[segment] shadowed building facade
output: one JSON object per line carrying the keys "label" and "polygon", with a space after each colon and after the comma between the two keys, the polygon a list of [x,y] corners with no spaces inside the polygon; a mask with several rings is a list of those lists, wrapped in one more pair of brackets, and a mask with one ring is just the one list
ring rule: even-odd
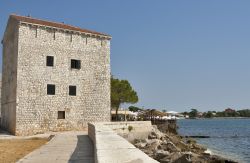
{"label": "shadowed building facade", "polygon": [[111,36],[101,33],[75,27],[61,23],[52,22],[16,15],[10,15],[2,42],[3,46],[2,92],[1,103],[1,127],[16,135],[29,135],[51,131],[78,130],[85,128],[88,122],[103,121],[110,121],[110,42]]}

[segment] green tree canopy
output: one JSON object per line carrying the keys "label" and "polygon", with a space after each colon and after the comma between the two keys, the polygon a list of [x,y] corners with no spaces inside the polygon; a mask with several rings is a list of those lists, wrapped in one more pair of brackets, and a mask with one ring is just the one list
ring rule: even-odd
{"label": "green tree canopy", "polygon": [[213,116],[213,112],[211,111],[207,111],[209,112],[204,113],[204,117],[207,118],[212,118]]}
{"label": "green tree canopy", "polygon": [[244,117],[250,117],[250,110],[248,109],[244,109],[246,110],[240,110],[238,111],[239,115],[239,116]]}
{"label": "green tree canopy", "polygon": [[198,110],[196,109],[191,109],[191,112],[189,112],[189,116],[190,118],[194,118],[198,116]]}
{"label": "green tree canopy", "polygon": [[136,112],[143,109],[140,108],[135,106],[131,106],[127,109],[129,109],[129,111]]}
{"label": "green tree canopy", "polygon": [[134,104],[134,103],[138,102],[138,97],[136,91],[135,91],[127,80],[120,80],[112,77],[111,78],[111,107],[116,109],[116,119],[117,117],[118,108],[119,108],[121,104],[126,103],[130,103]]}

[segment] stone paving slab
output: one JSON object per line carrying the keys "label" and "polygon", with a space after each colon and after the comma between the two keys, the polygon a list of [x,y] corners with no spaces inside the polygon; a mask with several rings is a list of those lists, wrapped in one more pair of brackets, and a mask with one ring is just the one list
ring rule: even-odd
{"label": "stone paving slab", "polygon": [[32,152],[23,158],[18,161],[17,163],[81,163],[94,163],[94,148],[92,142],[89,138],[87,132],[87,131],[82,132],[78,132],[74,131],[76,132],[65,132],[56,134],[54,138],[51,139],[47,144]]}

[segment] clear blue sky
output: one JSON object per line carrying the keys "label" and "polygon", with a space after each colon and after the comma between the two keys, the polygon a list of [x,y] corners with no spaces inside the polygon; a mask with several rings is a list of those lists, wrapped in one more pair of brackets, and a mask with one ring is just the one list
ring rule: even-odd
{"label": "clear blue sky", "polygon": [[86,1],[80,0],[69,1],[63,0],[45,0],[41,1],[27,0],[13,0],[11,1],[0,1],[0,36],[2,39],[3,34],[9,14],[14,13],[22,15],[30,15],[33,17],[66,23],[85,28],[107,33],[112,35],[111,58],[112,74],[121,79],[128,79],[138,93],[140,100],[137,106],[147,108],[156,108],[179,111],[190,110],[190,108],[195,108],[202,111],[211,110],[222,110],[227,107],[231,107],[237,109],[250,108],[250,0],[211,0],[207,1],[195,0],[161,0],[157,1],[141,0],[132,0],[120,1],[114,0],[98,1],[90,0]]}

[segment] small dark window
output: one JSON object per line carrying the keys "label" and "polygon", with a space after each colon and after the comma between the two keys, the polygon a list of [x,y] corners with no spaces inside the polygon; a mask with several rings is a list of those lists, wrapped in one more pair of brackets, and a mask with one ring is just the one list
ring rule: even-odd
{"label": "small dark window", "polygon": [[47,56],[46,59],[46,66],[54,66],[54,57],[52,56]]}
{"label": "small dark window", "polygon": [[55,85],[51,84],[47,84],[47,94],[50,95],[55,95]]}
{"label": "small dark window", "polygon": [[81,67],[81,61],[79,60],[71,59],[71,68],[74,69],[80,69]]}
{"label": "small dark window", "polygon": [[76,96],[76,86],[69,86],[69,95],[74,96]]}
{"label": "small dark window", "polygon": [[58,119],[65,119],[65,111],[58,111]]}

